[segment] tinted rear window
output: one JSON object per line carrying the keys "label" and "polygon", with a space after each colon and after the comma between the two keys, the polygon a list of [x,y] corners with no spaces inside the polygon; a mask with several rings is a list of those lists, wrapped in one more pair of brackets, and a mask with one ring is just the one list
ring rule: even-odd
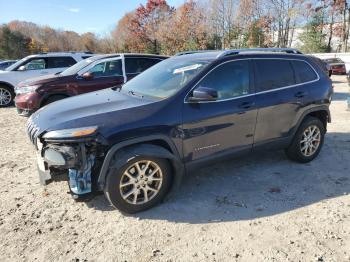
{"label": "tinted rear window", "polygon": [[316,80],[318,77],[314,70],[310,67],[310,65],[305,62],[301,61],[297,61],[295,60],[293,61],[292,61],[295,72],[296,78],[297,83],[303,83],[311,81]]}
{"label": "tinted rear window", "polygon": [[148,58],[127,58],[125,59],[126,63],[126,73],[129,74],[138,74],[144,71],[150,67],[163,60],[158,59]]}
{"label": "tinted rear window", "polygon": [[49,57],[48,60],[48,68],[62,68],[69,67],[75,64],[77,62],[71,57]]}
{"label": "tinted rear window", "polygon": [[266,91],[274,89],[288,86],[296,84],[295,78],[294,77],[294,73],[293,69],[289,60],[270,59],[262,59],[260,60],[255,60],[256,70],[256,84],[257,92]]}

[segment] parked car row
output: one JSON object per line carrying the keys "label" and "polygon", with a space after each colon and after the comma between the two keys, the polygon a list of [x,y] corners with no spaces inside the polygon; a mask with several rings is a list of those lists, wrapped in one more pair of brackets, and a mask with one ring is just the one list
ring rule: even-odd
{"label": "parked car row", "polygon": [[0,107],[5,107],[10,106],[13,102],[15,95],[14,91],[16,86],[21,82],[28,79],[35,77],[59,73],[78,62],[83,60],[92,56],[92,54],[88,52],[69,52],[65,53],[59,52],[61,53],[43,53],[35,55],[28,56],[20,60],[8,67],[4,71],[0,71]]}
{"label": "parked car row", "polygon": [[[91,57],[52,77],[29,80],[18,85],[16,103],[21,113],[30,113],[48,103],[44,94],[75,96],[48,105],[32,114],[27,123],[27,133],[38,154],[37,164],[41,183],[46,184],[54,180],[67,180],[73,197],[79,199],[90,197],[96,192],[102,191],[113,206],[126,213],[135,213],[152,207],[161,201],[169,191],[177,188],[184,177],[190,171],[213,161],[262,149],[284,149],[290,159],[303,163],[311,161],[318,155],[322,147],[328,123],[331,119],[329,108],[333,91],[326,65],[319,59],[305,55],[293,49],[245,49],[239,50],[188,52],[182,53],[170,58],[137,54],[122,54]],[[97,91],[105,87],[112,87]]]}
{"label": "parked car row", "polygon": [[112,54],[110,55],[99,55],[93,56],[79,62],[73,66],[59,73],[42,77],[32,78],[26,81],[19,83],[15,89],[16,95],[15,103],[18,110],[19,114],[27,116],[43,106],[68,97],[112,87],[119,88],[126,82],[155,64],[167,58],[163,56],[136,54]]}

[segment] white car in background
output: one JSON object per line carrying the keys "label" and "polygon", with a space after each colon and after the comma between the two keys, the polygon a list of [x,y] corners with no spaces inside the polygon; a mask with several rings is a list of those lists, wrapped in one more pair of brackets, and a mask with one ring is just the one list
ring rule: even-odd
{"label": "white car in background", "polygon": [[12,104],[14,99],[15,95],[14,89],[18,83],[31,78],[35,77],[55,74],[60,72],[82,60],[92,56],[92,53],[88,52],[59,52],[55,53],[44,53],[33,55],[28,56],[20,60],[3,71],[0,71],[0,107],[6,107]]}

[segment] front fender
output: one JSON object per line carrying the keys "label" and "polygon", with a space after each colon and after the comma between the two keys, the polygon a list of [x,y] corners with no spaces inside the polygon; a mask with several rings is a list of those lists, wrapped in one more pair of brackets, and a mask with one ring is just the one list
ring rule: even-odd
{"label": "front fender", "polygon": [[98,186],[100,190],[104,190],[105,182],[106,178],[111,169],[120,169],[124,165],[133,159],[138,156],[147,156],[151,157],[164,158],[169,160],[173,169],[173,182],[171,191],[175,191],[180,185],[183,177],[184,171],[184,166],[179,157],[166,149],[160,146],[149,144],[148,145],[146,140],[143,144],[133,144],[126,146],[119,144],[112,147],[108,152],[102,166],[98,179]]}

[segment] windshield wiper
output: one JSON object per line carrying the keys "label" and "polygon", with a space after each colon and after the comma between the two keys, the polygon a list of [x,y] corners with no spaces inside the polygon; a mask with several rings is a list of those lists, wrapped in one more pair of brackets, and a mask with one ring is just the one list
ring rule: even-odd
{"label": "windshield wiper", "polygon": [[123,86],[124,85],[117,85],[119,86],[114,86],[110,88],[115,91],[119,91],[120,92]]}
{"label": "windshield wiper", "polygon": [[134,91],[133,90],[129,90],[128,93],[129,94],[134,95],[132,96],[136,96],[142,98],[144,97],[144,96],[140,94],[138,94]]}

